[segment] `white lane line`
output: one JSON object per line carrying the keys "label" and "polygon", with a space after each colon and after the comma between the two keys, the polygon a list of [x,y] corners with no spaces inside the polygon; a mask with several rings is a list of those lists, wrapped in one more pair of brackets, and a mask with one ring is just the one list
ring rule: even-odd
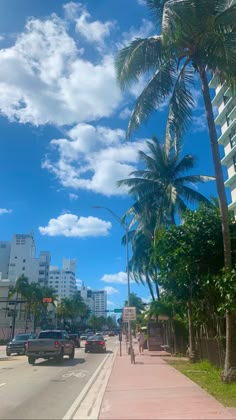
{"label": "white lane line", "polygon": [[99,416],[100,409],[102,402],[103,398],[107,385],[112,369],[116,356],[117,350],[115,350],[111,357],[107,362],[102,368],[99,374],[91,388],[76,412],[73,417],[73,420],[81,419],[86,420],[97,420]]}
{"label": "white lane line", "polygon": [[4,386],[5,385],[7,384],[5,383],[0,383],[0,387]]}
{"label": "white lane line", "polygon": [[67,412],[63,418],[63,420],[69,420],[82,402],[88,392],[94,381],[96,377],[102,368],[106,361],[110,355],[109,353],[103,360],[96,370],[87,383],[80,394],[78,396]]}

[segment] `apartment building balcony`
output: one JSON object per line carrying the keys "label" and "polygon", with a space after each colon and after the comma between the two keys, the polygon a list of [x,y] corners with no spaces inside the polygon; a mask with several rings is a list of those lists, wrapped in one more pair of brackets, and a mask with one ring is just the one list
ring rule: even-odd
{"label": "apartment building balcony", "polygon": [[233,157],[236,153],[236,133],[232,140],[233,142],[234,140],[233,146],[229,153],[226,155],[224,157],[221,161],[222,166],[223,165],[228,166],[228,163]]}
{"label": "apartment building balcony", "polygon": [[228,99],[224,100],[225,105],[223,109],[219,113],[215,119],[215,123],[216,125],[220,125],[222,126],[227,118],[231,118],[235,116],[236,114],[236,97],[235,97],[229,96],[231,97],[225,97]]}
{"label": "apartment building balcony", "polygon": [[226,187],[230,187],[234,184],[236,184],[236,171],[231,177],[226,180],[224,184],[225,184]]}
{"label": "apartment building balcony", "polygon": [[220,89],[216,90],[216,93],[212,101],[212,106],[215,107],[219,107],[219,106],[223,99],[223,96],[228,94],[229,96],[230,94],[229,89],[226,84],[225,82],[218,88]]}
{"label": "apartment building balcony", "polygon": [[223,134],[219,137],[218,142],[220,144],[225,144],[226,140],[230,137],[231,142],[233,138],[236,133],[234,133],[235,129],[234,128],[236,120],[235,118],[231,119],[230,118],[230,122],[227,128]]}
{"label": "apartment building balcony", "polygon": [[230,204],[228,206],[229,211],[234,211],[235,214],[236,210],[236,201],[235,201]]}

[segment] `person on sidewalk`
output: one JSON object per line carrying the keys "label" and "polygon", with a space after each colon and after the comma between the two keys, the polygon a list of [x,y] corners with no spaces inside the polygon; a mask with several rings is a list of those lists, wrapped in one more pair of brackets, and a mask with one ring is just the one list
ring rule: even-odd
{"label": "person on sidewalk", "polygon": [[145,340],[143,332],[140,330],[139,329],[137,336],[137,338],[139,346],[139,354],[142,354],[143,352],[143,348]]}

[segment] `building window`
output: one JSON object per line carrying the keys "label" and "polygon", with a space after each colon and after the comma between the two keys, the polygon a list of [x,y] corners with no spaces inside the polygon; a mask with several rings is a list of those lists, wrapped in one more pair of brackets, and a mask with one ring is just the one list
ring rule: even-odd
{"label": "building window", "polygon": [[230,96],[223,95],[223,99],[224,105],[226,105],[230,99]]}
{"label": "building window", "polygon": [[233,148],[236,144],[236,125],[231,131],[229,136],[231,148]]}
{"label": "building window", "polygon": [[233,156],[234,172],[235,171],[236,173],[236,155]]}

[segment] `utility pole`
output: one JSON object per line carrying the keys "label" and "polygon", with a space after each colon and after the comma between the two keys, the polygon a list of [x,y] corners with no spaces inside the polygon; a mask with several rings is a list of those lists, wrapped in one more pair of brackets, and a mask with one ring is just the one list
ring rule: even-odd
{"label": "utility pole", "polygon": [[[130,306],[130,281],[129,260],[129,248],[128,244],[129,236],[129,227],[127,223],[123,222],[121,218],[114,213],[110,208],[103,206],[93,206],[93,208],[98,208],[107,210],[118,222],[123,228],[125,230],[126,234],[126,263],[127,283],[127,296],[128,306]],[[128,327],[129,347],[129,352],[131,360],[131,363],[133,363],[134,359],[133,355],[132,336],[131,326],[131,322],[129,319],[128,323]]]}

